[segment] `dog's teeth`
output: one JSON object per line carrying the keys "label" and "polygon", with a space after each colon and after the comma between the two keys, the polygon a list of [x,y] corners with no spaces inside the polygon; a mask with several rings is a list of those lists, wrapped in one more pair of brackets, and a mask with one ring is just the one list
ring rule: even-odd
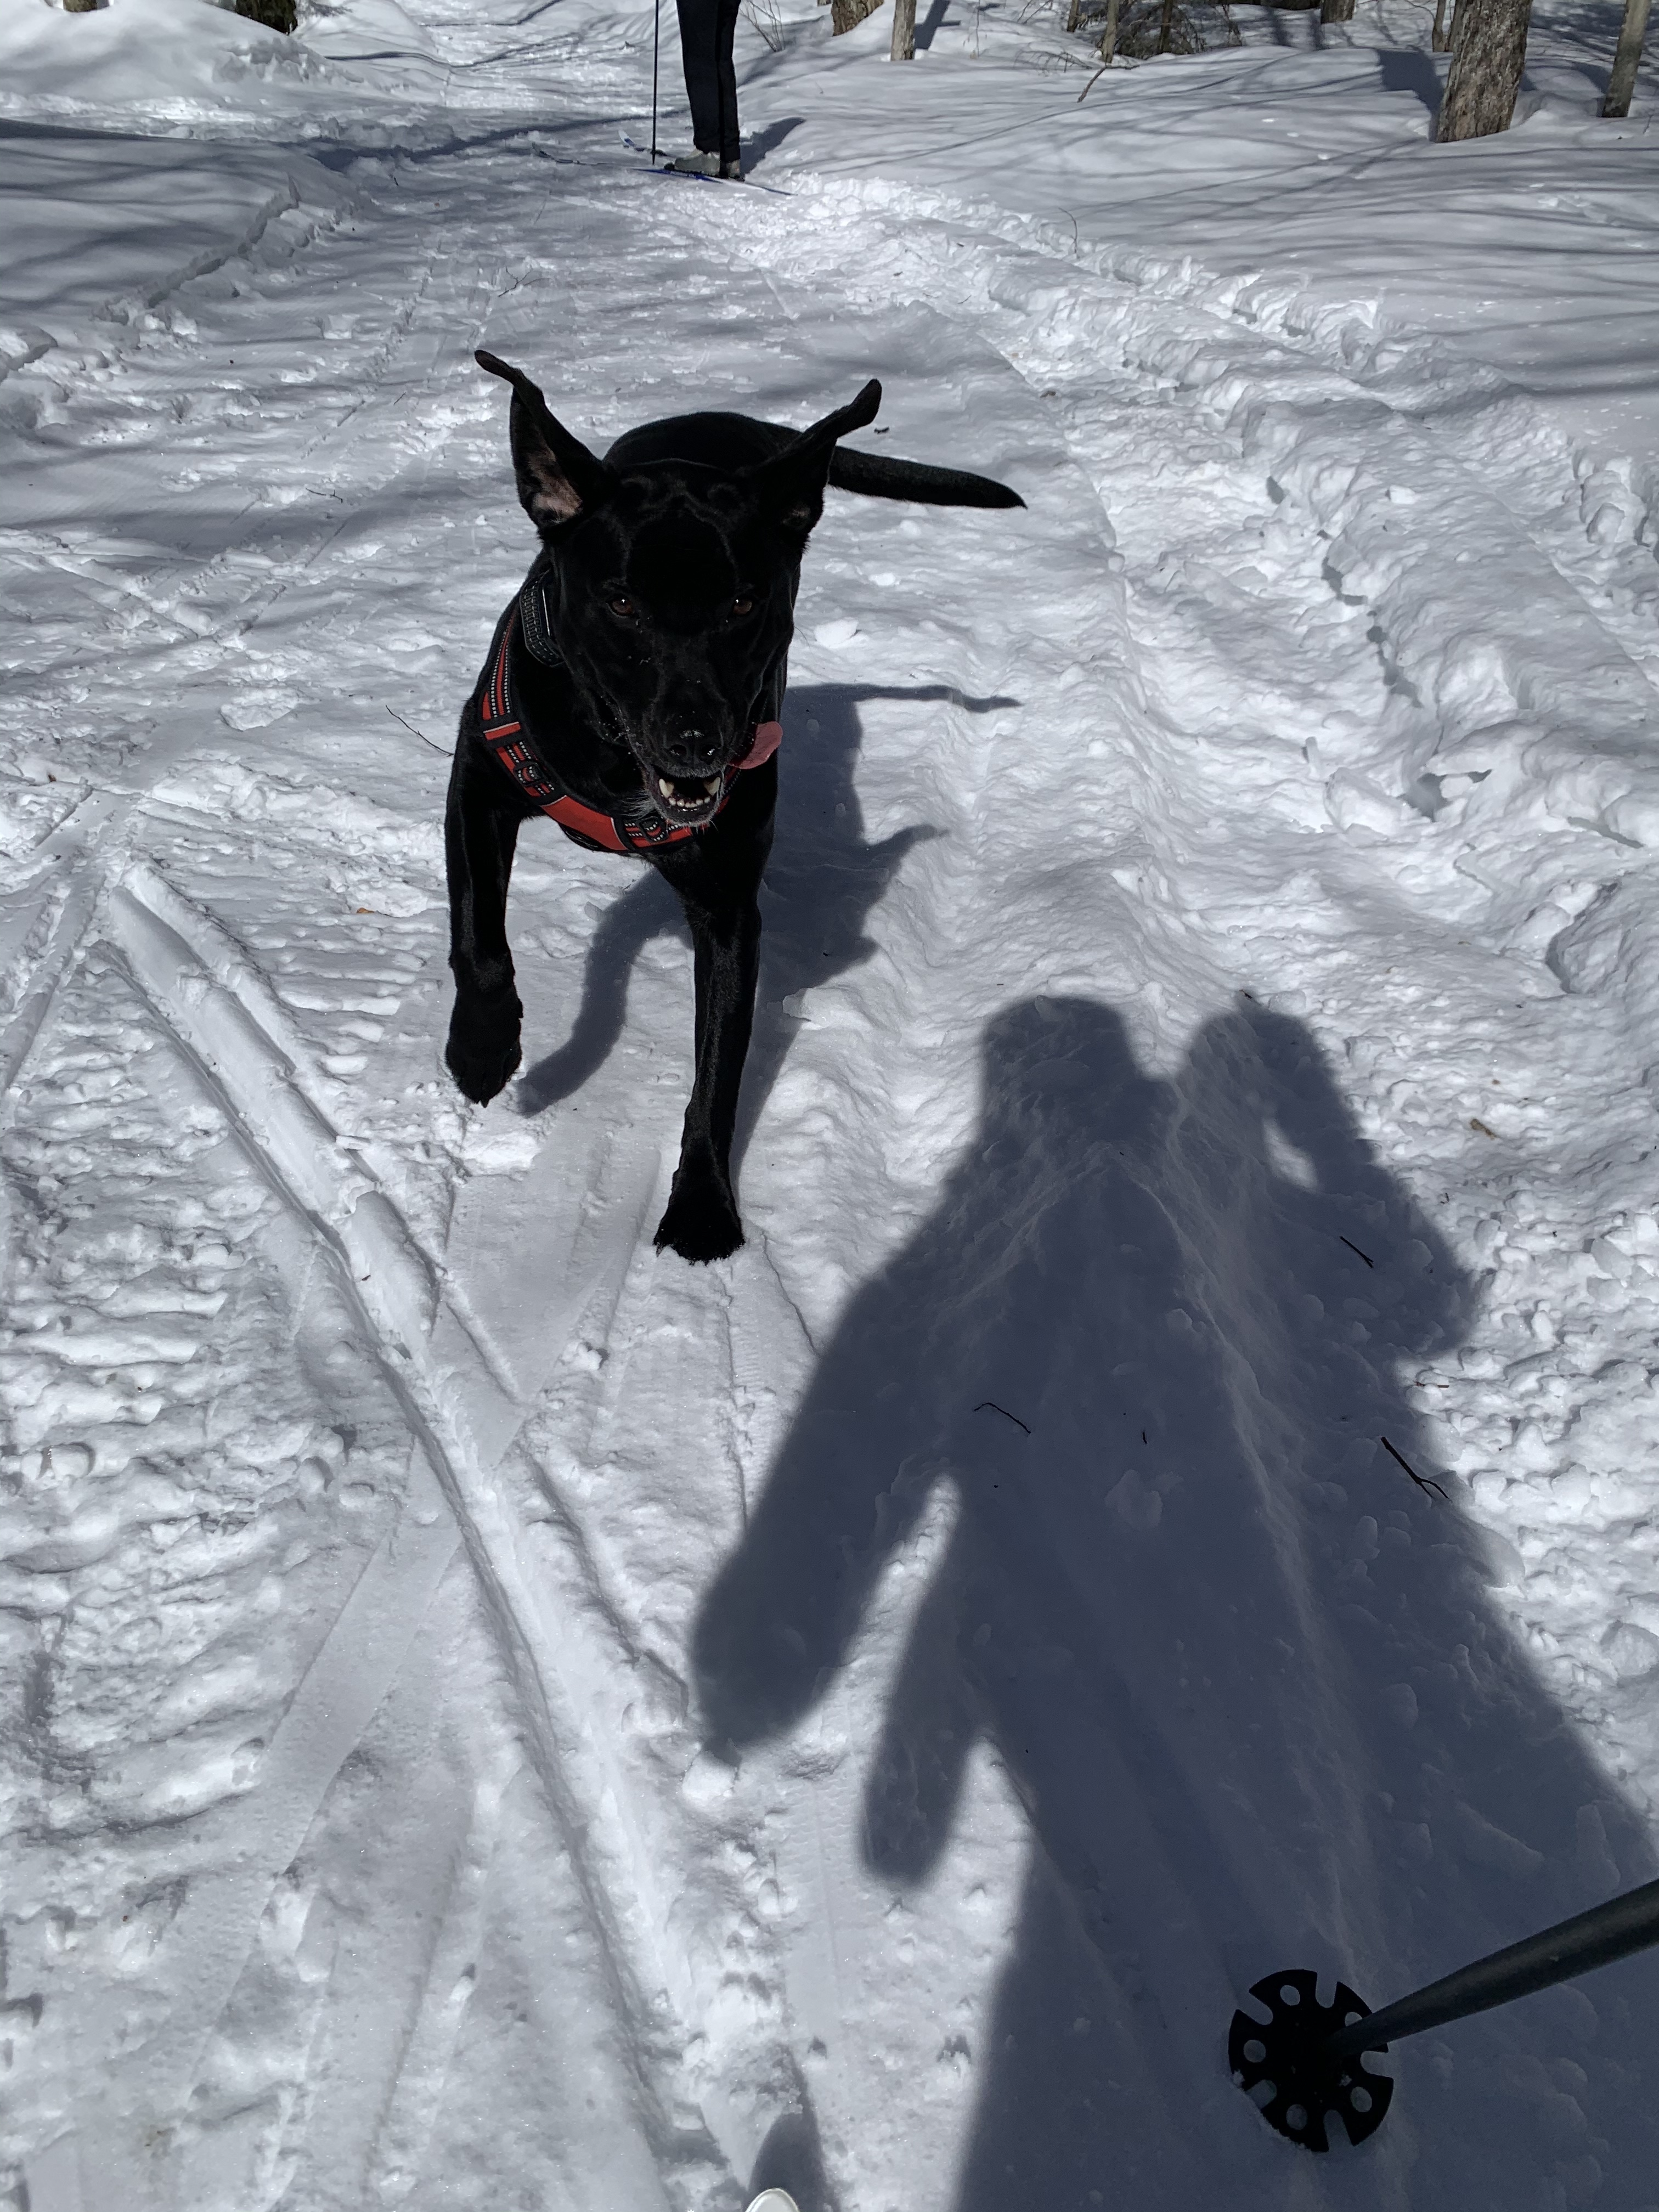
{"label": "dog's teeth", "polygon": [[659,776],[659,790],[662,795],[672,799],[675,796],[672,784],[669,779]]}
{"label": "dog's teeth", "polygon": [[709,796],[715,795],[720,789],[721,780],[718,775],[705,780],[703,788]]}

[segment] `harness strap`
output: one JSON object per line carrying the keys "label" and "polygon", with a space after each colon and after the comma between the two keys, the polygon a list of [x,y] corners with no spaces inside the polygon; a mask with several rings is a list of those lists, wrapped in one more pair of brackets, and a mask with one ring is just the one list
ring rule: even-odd
{"label": "harness strap", "polygon": [[[609,813],[584,803],[549,777],[532,749],[513,704],[508,670],[509,648],[521,618],[521,601],[509,612],[480,702],[483,740],[526,796],[576,842],[589,848],[640,857],[665,846],[684,842],[708,824],[672,826],[656,814]],[[724,808],[737,775],[771,758],[782,738],[781,722],[758,724],[749,753],[727,770],[715,816]],[[554,656],[532,636],[526,639],[538,657],[556,665]]]}

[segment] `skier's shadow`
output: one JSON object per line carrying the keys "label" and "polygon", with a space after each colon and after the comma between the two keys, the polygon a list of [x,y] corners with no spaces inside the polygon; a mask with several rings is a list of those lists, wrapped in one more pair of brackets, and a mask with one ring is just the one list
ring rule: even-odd
{"label": "skier's shadow", "polygon": [[[873,947],[864,927],[913,844],[935,833],[925,825],[907,826],[874,844],[866,842],[853,775],[861,738],[859,705],[872,699],[948,700],[971,714],[994,711],[1014,703],[1003,698],[969,699],[945,686],[808,686],[788,690],[784,707],[777,833],[763,890],[763,933],[754,1034],[744,1073],[733,1158],[738,1164],[799,1025],[786,1003],[804,989],[829,981],[867,960]],[[590,945],[579,1010],[566,1042],[527,1071],[516,1092],[520,1111],[532,1116],[580,1090],[616,1046],[625,1019],[629,977],[643,946],[659,935],[688,937],[678,902],[653,869],[647,869],[606,911]]]}
{"label": "skier's shadow", "polygon": [[1029,1815],[1031,1844],[1019,1928],[977,2051],[980,2099],[960,2174],[959,2212],[1317,2205],[1468,2208],[1588,2203],[1596,2170],[1644,2202],[1659,2170],[1659,2100],[1635,2078],[1659,2051],[1659,1976],[1639,1960],[1397,2050],[1395,2113],[1365,2150],[1316,2162],[1271,2133],[1225,2075],[1227,2020],[1250,1983],[1281,1966],[1340,1970],[1376,2003],[1648,1874],[1642,1827],[1575,1738],[1490,1600],[1480,1540],[1454,1504],[1417,1487],[1380,1438],[1429,1480],[1438,1470],[1405,1389],[1410,1370],[1449,1356],[1467,1334],[1474,1292],[1443,1239],[1360,1139],[1308,1032],[1246,1000],[1205,1028],[1172,1080],[1145,1076],[1112,1010],[1076,999],[1016,1006],[987,1030],[982,1123],[927,1223],[847,1310],[741,1540],[703,1605],[693,1655],[709,1731],[737,1748],[792,1728],[842,1664],[883,1565],[907,1543],[936,1481],[955,1490],[955,1532],[913,1623],[866,1781],[865,1851],[896,1882],[926,1881],[946,1853],[973,1741],[989,1740]]}

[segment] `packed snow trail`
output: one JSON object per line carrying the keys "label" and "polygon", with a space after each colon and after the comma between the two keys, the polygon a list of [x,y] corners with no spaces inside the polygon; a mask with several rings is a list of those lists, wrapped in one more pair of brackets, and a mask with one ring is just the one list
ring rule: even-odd
{"label": "packed snow trail", "polygon": [[[1651,2196],[1656,1997],[1638,1965],[1400,2052],[1397,2110],[1362,2163],[1296,2161],[1226,2081],[1220,2051],[1238,1992],[1275,1963],[1340,1968],[1375,2001],[1650,1872],[1655,1534],[1640,1488],[1655,1304],[1644,856],[1657,820],[1648,680],[1593,605],[1453,447],[1313,343],[1226,314],[1179,274],[1128,282],[1036,228],[880,186],[763,198],[641,175],[616,146],[627,70],[477,11],[434,22],[453,125],[380,123],[379,155],[297,164],[295,200],[217,270],[175,283],[122,347],[26,363],[6,435],[29,470],[7,600],[34,622],[7,806],[9,1410],[5,1587],[23,1722],[8,1734],[8,2158],[41,2208],[740,2203],[780,2156],[805,2207],[1066,2205],[1589,2203]],[[693,401],[803,422],[879,373],[890,450],[1004,476],[1030,512],[993,517],[834,501],[805,570],[741,1181],[750,1246],[729,1267],[692,1272],[650,1251],[690,1071],[690,955],[655,880],[527,831],[512,909],[531,1064],[518,1097],[474,1114],[443,1079],[442,751],[491,625],[529,554],[480,341],[526,366],[593,441]],[[1415,1490],[1380,1438],[1453,1496]]]}

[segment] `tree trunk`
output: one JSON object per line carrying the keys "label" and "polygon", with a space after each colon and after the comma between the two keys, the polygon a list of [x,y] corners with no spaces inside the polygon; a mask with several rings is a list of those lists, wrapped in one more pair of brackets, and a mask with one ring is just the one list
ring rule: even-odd
{"label": "tree trunk", "polygon": [[1600,113],[1605,118],[1622,118],[1628,114],[1650,13],[1650,0],[1626,0],[1623,22],[1607,89]]}
{"label": "tree trunk", "polygon": [[1343,23],[1352,21],[1354,15],[1355,0],[1322,0],[1321,13],[1321,24]]}
{"label": "tree trunk", "polygon": [[1103,67],[1109,65],[1114,59],[1118,33],[1120,11],[1120,0],[1109,0],[1105,27],[1099,51]]}
{"label": "tree trunk", "polygon": [[1531,0],[1459,0],[1452,37],[1450,66],[1435,136],[1441,143],[1502,132],[1510,125],[1524,63]]}
{"label": "tree trunk", "polygon": [[881,4],[881,0],[831,0],[832,24],[832,35],[842,35],[854,27]]}
{"label": "tree trunk", "polygon": [[1448,0],[1436,0],[1436,8],[1431,33],[1431,51],[1437,54],[1447,52],[1450,42],[1446,25]]}
{"label": "tree trunk", "polygon": [[1161,55],[1170,51],[1174,26],[1174,20],[1176,0],[1163,0],[1158,34],[1155,52]]}
{"label": "tree trunk", "polygon": [[1083,0],[1070,0],[1065,27],[1067,33],[1074,33],[1081,27]]}
{"label": "tree trunk", "polygon": [[893,61],[912,61],[915,53],[915,0],[896,0],[890,57]]}

